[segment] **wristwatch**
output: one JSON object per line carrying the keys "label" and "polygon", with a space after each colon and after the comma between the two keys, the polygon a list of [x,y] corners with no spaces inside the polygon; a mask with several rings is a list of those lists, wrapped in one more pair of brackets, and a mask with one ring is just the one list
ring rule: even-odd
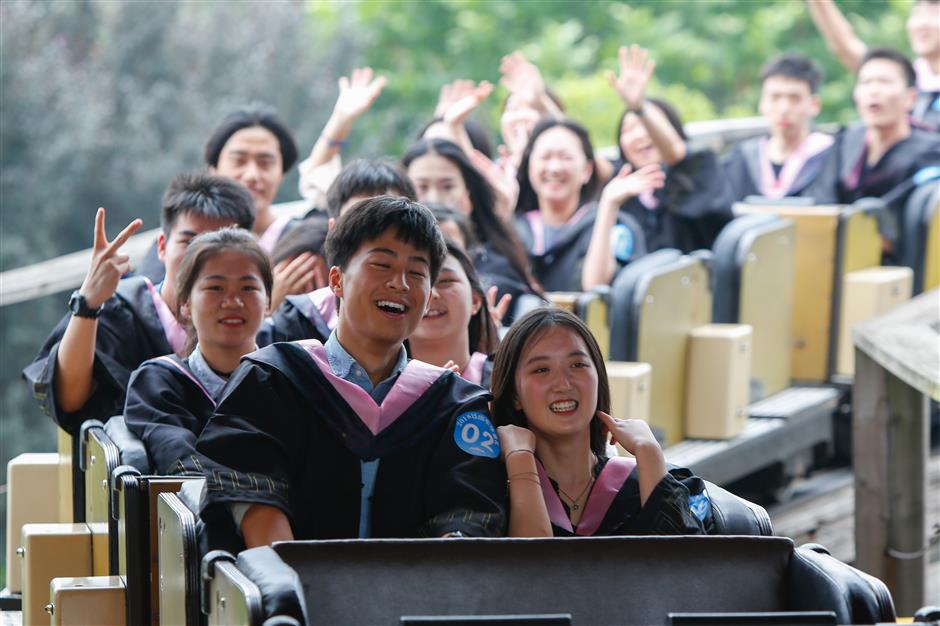
{"label": "wristwatch", "polygon": [[68,302],[68,307],[72,314],[77,317],[95,319],[99,317],[103,309],[104,305],[95,308],[91,308],[84,297],[79,290],[75,290],[71,295]]}

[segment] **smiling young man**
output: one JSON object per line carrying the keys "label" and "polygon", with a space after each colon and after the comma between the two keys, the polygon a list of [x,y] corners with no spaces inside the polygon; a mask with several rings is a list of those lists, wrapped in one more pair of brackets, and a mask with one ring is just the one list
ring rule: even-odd
{"label": "smiling young man", "polygon": [[339,218],[325,242],[331,291],[340,301],[338,325],[323,345],[316,341],[274,344],[246,357],[231,379],[227,391],[196,447],[208,460],[207,500],[203,513],[211,532],[234,521],[248,548],[280,540],[468,535],[487,536],[504,534],[505,475],[498,461],[498,441],[488,415],[488,392],[447,370],[408,359],[402,342],[414,331],[427,308],[433,284],[447,251],[433,215],[424,207],[401,197],[381,196],[365,201]]}
{"label": "smiling young man", "polygon": [[812,131],[812,122],[820,111],[819,89],[823,76],[819,64],[801,54],[787,53],[774,58],[763,67],[761,74],[762,83],[759,110],[768,123],[770,135],[746,140],[736,145],[723,162],[725,173],[734,201],[742,201],[748,196],[757,195],[775,199],[804,195],[807,188],[819,174],[834,139],[829,135]]}
{"label": "smiling young man", "polygon": [[128,256],[120,253],[120,247],[142,224],[136,219],[109,243],[106,237],[104,208],[96,214],[94,247],[90,266],[82,285],[69,299],[69,312],[51,333],[34,361],[23,370],[23,375],[44,412],[66,430],[74,433],[85,419],[106,419],[122,412],[129,376],[140,364],[148,359],[183,350],[186,338],[185,332],[177,321],[176,273],[190,241],[199,234],[228,226],[250,229],[255,218],[252,198],[244,187],[222,177],[182,174],[173,179],[163,196],[161,211],[162,230],[157,243],[159,259],[166,267],[166,279],[155,286],[146,278],[138,276],[121,279],[130,269]]}
{"label": "smiling young man", "polygon": [[940,164],[940,138],[937,134],[911,127],[909,113],[916,102],[915,72],[907,58],[899,51],[887,48],[875,48],[866,53],[858,69],[853,95],[861,122],[848,127],[838,134],[822,172],[807,193],[821,202],[835,202],[848,204],[865,197],[881,198],[888,204],[889,214],[883,222],[885,260],[893,261],[898,241],[894,225],[901,219],[905,204],[912,191],[920,184],[935,184]]}

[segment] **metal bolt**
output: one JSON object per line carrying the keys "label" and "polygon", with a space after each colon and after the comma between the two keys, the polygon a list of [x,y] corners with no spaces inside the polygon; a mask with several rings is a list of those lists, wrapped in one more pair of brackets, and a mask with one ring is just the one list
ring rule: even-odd
{"label": "metal bolt", "polygon": [[95,455],[91,455],[90,458],[90,465],[94,465],[96,461],[96,459]]}
{"label": "metal bolt", "polygon": [[102,479],[101,484],[102,488],[106,493],[108,489],[108,483],[107,479]]}
{"label": "metal bolt", "polygon": [[25,548],[23,547],[17,547],[15,551],[17,555],[21,557],[25,557]]}
{"label": "metal bolt", "polygon": [[54,614],[54,604],[52,603],[47,603],[43,608],[43,609],[47,614],[52,615]]}

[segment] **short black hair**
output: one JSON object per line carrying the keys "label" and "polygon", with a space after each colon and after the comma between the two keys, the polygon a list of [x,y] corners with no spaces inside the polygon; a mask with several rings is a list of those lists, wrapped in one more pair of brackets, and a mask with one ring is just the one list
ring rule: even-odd
{"label": "short black hair", "polygon": [[271,253],[271,265],[276,265],[282,261],[291,259],[303,253],[308,252],[322,256],[322,250],[328,231],[328,219],[321,214],[305,218],[287,231],[276,243]]}
{"label": "short black hair", "polygon": [[358,196],[369,196],[384,195],[391,190],[412,201],[416,200],[416,193],[413,185],[407,176],[393,161],[385,159],[375,160],[357,159],[347,164],[330,186],[327,192],[327,209],[330,217],[339,217],[342,206],[351,198]]}
{"label": "short black hair", "polygon": [[792,52],[778,55],[766,63],[761,70],[760,79],[762,84],[769,78],[776,76],[782,76],[802,81],[807,83],[811,94],[817,93],[824,78],[824,71],[818,62],[804,55]]}
{"label": "short black hair", "polygon": [[471,250],[479,244],[471,220],[452,205],[444,203],[432,202],[423,203],[432,213],[439,224],[450,221],[456,225],[464,238],[465,250]]}
{"label": "short black hair", "polygon": [[908,87],[914,87],[916,84],[916,75],[912,64],[906,55],[897,49],[886,47],[881,47],[877,48],[869,48],[859,64],[856,74],[856,78],[864,65],[873,60],[882,59],[893,62],[900,67],[905,78]]}
{"label": "short black hair", "polygon": [[217,167],[220,154],[228,140],[237,132],[245,128],[262,127],[271,132],[276,138],[279,144],[283,172],[287,172],[294,164],[298,157],[298,149],[292,134],[286,125],[278,116],[273,108],[263,105],[252,105],[235,110],[227,115],[213,131],[204,148],[204,158],[207,165],[213,167]]}
{"label": "short black hair", "polygon": [[189,214],[212,219],[231,219],[241,228],[251,231],[255,218],[255,207],[253,199],[246,187],[227,178],[203,173],[183,173],[174,177],[165,190],[161,202],[161,225],[164,233],[168,237],[180,215]]}
{"label": "short black hair", "polygon": [[356,204],[353,209],[340,216],[327,236],[324,246],[325,257],[328,265],[346,269],[350,260],[357,252],[363,243],[374,240],[390,229],[394,229],[395,238],[429,254],[431,284],[435,281],[447,253],[446,244],[433,214],[424,206],[406,198],[383,195],[366,199]]}

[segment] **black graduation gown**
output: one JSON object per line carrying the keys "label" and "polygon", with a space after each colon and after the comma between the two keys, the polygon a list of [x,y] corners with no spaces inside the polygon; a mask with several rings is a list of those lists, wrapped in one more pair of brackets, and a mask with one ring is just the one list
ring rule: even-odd
{"label": "black graduation gown", "polygon": [[720,230],[732,219],[730,195],[718,159],[710,149],[693,152],[691,150],[683,160],[671,167],[666,168],[666,176],[663,187],[653,193],[659,203],[658,207],[652,210],[646,208],[638,198],[632,198],[621,206],[621,211],[633,217],[642,226],[647,252],[665,248],[677,248],[686,253],[700,249],[710,249]]}
{"label": "black graduation gown", "polygon": [[[731,202],[742,202],[749,196],[760,196],[765,195],[761,189],[762,169],[760,145],[763,138],[757,137],[738,142],[721,160]],[[802,197],[806,195],[806,190],[821,172],[828,153],[828,148],[806,158],[786,192],[785,197]]]}
{"label": "black graduation gown", "polygon": [[142,277],[128,277],[120,281],[115,294],[106,302],[98,323],[93,371],[94,388],[91,396],[82,408],[71,414],[61,410],[55,400],[55,366],[59,345],[71,316],[67,314],[54,329],[43,345],[33,362],[23,370],[22,375],[45,413],[69,433],[75,434],[85,419],[98,419],[104,421],[123,410],[128,382],[133,371],[146,360],[173,352],[157,314],[146,280]]}
{"label": "black graduation gown", "polygon": [[882,223],[882,235],[897,244],[897,226],[900,222],[907,199],[916,187],[915,174],[927,167],[940,166],[940,135],[913,128],[909,136],[891,147],[873,167],[865,166],[867,150],[865,139],[865,127],[859,124],[844,129],[837,134],[823,171],[814,183],[809,194],[820,203],[833,203],[850,204],[861,198],[868,197],[882,198],[887,203],[890,213]]}
{"label": "black graduation gown", "polygon": [[595,482],[585,504],[578,526],[574,529],[562,502],[543,467],[536,462],[544,497],[551,521],[554,536],[682,535],[693,534],[704,534],[713,523],[703,481],[684,468],[671,467],[642,507],[635,461],[625,457],[599,458],[595,470]]}
{"label": "black graduation gown", "polygon": [[[590,243],[597,211],[596,202],[578,210],[584,212],[576,222],[566,227],[546,250],[541,251],[536,248],[537,233],[533,229],[533,225],[525,215],[517,215],[515,225],[520,238],[528,251],[533,276],[546,292],[569,291],[581,291],[581,272],[584,259]],[[623,254],[618,254],[615,246],[615,255],[620,266],[645,254],[647,249],[642,229],[637,221],[623,210],[618,213],[617,223],[621,231],[629,234],[629,242]],[[532,215],[536,223],[540,223],[540,219],[534,211]]]}
{"label": "black graduation gown", "polygon": [[158,474],[165,475],[202,474],[202,464],[195,452],[196,440],[214,411],[216,402],[189,366],[188,359],[181,359],[175,354],[145,361],[132,375],[128,386],[124,417],[128,429],[144,442],[151,468]]}
{"label": "black graduation gown", "polygon": [[271,317],[265,319],[257,335],[257,343],[260,348],[276,342],[285,342],[309,339],[325,342],[331,332],[331,328],[327,320],[322,316],[310,294],[287,296],[284,301],[275,311]]}
{"label": "black graduation gown", "polygon": [[456,530],[471,536],[497,536],[505,534],[505,471],[498,455],[498,437],[487,416],[489,393],[452,372],[416,361],[409,362],[379,408],[361,388],[332,374],[323,347],[317,342],[276,343],[247,356],[231,378],[217,410],[198,440],[197,450],[208,459],[207,503],[202,516],[210,523],[231,503],[267,504],[287,513],[296,539],[358,538],[363,461],[379,460],[371,508],[371,537],[439,536]]}

